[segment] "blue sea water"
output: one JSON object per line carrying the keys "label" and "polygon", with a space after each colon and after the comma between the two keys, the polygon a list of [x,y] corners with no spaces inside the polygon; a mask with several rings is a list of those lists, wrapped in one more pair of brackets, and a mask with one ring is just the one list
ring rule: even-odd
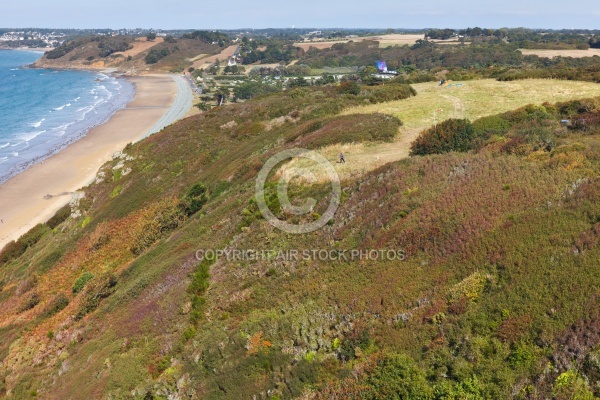
{"label": "blue sea water", "polygon": [[134,92],[134,86],[128,81],[101,73],[84,71],[59,71],[43,69],[33,69],[25,67],[36,61],[42,54],[38,52],[4,50],[0,52],[0,183],[85,135],[89,129],[106,121],[119,109],[123,108],[132,97]]}

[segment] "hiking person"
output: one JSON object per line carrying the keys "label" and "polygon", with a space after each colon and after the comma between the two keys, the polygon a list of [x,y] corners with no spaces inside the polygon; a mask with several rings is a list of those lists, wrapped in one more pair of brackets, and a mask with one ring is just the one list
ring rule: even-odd
{"label": "hiking person", "polygon": [[345,163],[345,159],[343,153],[340,153],[339,156],[339,163]]}

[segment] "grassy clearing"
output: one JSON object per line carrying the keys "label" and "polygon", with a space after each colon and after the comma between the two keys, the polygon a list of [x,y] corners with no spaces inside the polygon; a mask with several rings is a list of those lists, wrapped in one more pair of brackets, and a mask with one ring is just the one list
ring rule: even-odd
{"label": "grassy clearing", "polygon": [[344,151],[348,163],[337,167],[343,179],[361,174],[379,167],[387,163],[407,157],[410,145],[416,138],[420,131],[433,125],[434,110],[442,110],[435,113],[438,122],[451,118],[464,118],[475,120],[484,116],[501,113],[530,104],[553,103],[573,99],[600,96],[600,85],[586,82],[543,80],[528,80],[508,82],[501,82],[488,79],[462,82],[462,87],[439,87],[437,83],[423,83],[411,85],[417,90],[418,95],[409,99],[349,108],[341,114],[345,115],[361,113],[376,113],[391,114],[404,122],[394,143],[362,144],[326,147],[319,152],[327,158],[335,161],[340,151]]}
{"label": "grassy clearing", "polygon": [[586,50],[556,50],[534,49],[519,49],[523,55],[536,55],[540,57],[546,57],[550,58],[559,57],[569,57],[578,58],[587,57],[600,56],[600,49],[591,48]]}
{"label": "grassy clearing", "polygon": [[582,82],[543,80],[528,80],[508,82],[500,82],[490,79],[462,82],[462,87],[439,87],[437,83],[423,83],[411,85],[418,91],[418,96],[406,100],[394,101],[383,104],[362,106],[346,110],[343,114],[368,113],[380,112],[393,115],[402,120],[406,129],[422,129],[433,125],[433,111],[437,109],[443,110],[437,113],[437,120],[441,121],[450,118],[466,118],[472,120],[485,116],[504,112],[530,104],[553,103],[578,98],[594,97],[600,95],[600,85]]}

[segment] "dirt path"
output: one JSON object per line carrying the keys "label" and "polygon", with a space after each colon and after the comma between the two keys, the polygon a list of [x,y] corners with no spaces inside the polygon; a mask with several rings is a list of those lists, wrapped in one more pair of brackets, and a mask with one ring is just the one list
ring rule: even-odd
{"label": "dirt path", "polygon": [[465,106],[463,102],[458,98],[454,96],[446,95],[441,95],[441,97],[445,98],[451,101],[453,105],[454,109],[454,113],[453,118],[465,119]]}

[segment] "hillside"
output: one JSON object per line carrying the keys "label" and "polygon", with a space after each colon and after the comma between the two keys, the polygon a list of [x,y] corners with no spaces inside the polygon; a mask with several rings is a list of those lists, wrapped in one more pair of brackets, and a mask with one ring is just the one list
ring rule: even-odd
{"label": "hillside", "polygon": [[193,64],[191,60],[200,55],[220,53],[221,49],[220,45],[193,38],[171,38],[166,41],[161,36],[149,42],[146,37],[136,38],[129,36],[94,36],[72,40],[47,53],[33,65],[41,68],[98,69],[117,69],[132,75],[144,73],[153,73],[182,72]]}
{"label": "hillside", "polygon": [[[130,145],[99,171],[95,182],[82,189],[69,206],[0,253],[0,363],[1,391],[7,398],[270,399],[405,399],[592,398],[600,396],[600,264],[600,176],[600,98],[574,100],[584,96],[576,89],[560,98],[535,98],[537,105],[524,107],[524,95],[500,105],[478,104],[472,122],[441,121],[430,129],[428,113],[434,105],[418,96],[434,96],[426,89],[396,83],[350,90],[346,86],[301,87],[214,109],[179,122],[135,145]],[[262,217],[255,196],[255,179],[270,157],[298,146],[323,153],[341,177],[340,207],[331,221],[312,233],[297,235],[277,230]],[[291,180],[288,190],[296,206],[309,197],[317,200],[305,216],[286,211],[277,194],[277,181],[290,167],[279,163],[265,188],[267,203],[278,218],[290,223],[309,223],[323,216],[332,197],[328,183],[319,179]],[[337,164],[337,148],[390,146],[403,140],[403,125],[419,130],[420,155],[380,165],[355,165],[351,153],[344,164]],[[271,252],[267,257],[201,259],[197,256],[217,249]],[[284,257],[276,252],[329,250],[347,251],[349,259],[328,256]],[[410,120],[411,104],[421,117]],[[541,89],[530,82],[529,92]],[[474,101],[466,89],[465,100]]]}

